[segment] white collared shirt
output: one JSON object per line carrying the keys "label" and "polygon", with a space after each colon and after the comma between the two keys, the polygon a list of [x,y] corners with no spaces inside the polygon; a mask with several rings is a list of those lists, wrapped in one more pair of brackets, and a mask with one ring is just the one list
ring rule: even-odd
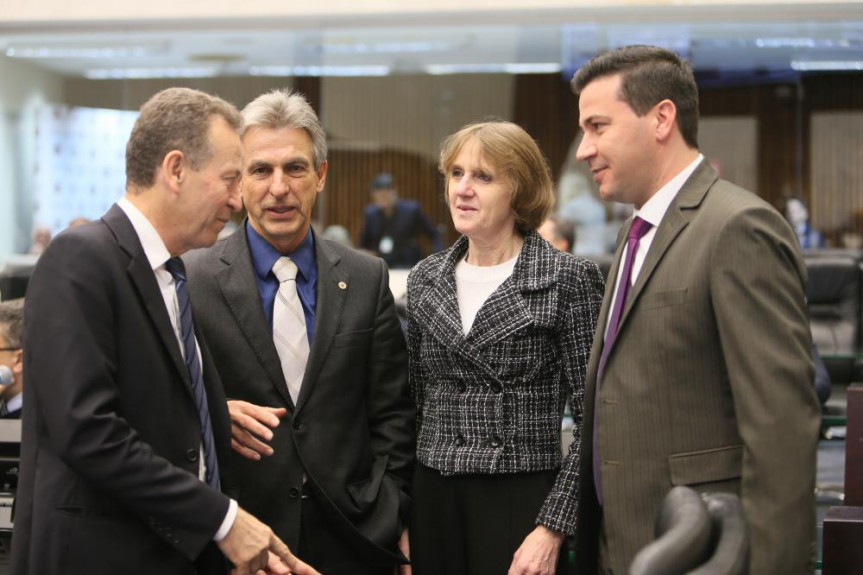
{"label": "white collared shirt", "polygon": [[[630,288],[635,283],[642,267],[659,225],[672,202],[684,184],[705,157],[700,153],[697,158],[661,188],[639,209],[633,211],[633,218],[637,216],[651,224],[651,227],[639,242],[632,266],[630,278]],[[609,311],[609,315],[613,309],[620,288],[621,272],[627,256],[628,246],[624,246],[616,276],[616,284]],[[606,321],[605,338],[607,335],[609,325]]]}
{"label": "white collared shirt", "polygon": [[[167,269],[165,264],[172,257],[160,235],[147,218],[131,201],[124,197],[116,203],[129,219],[140,241],[151,268],[155,276],[182,355],[186,357],[183,344],[179,306],[173,276]],[[227,514],[213,540],[217,542],[223,539],[233,525],[237,514],[237,503],[232,498]],[[203,444],[199,444],[199,464],[198,475],[200,480],[204,481],[206,476],[205,459],[203,452]],[[198,357],[202,357],[197,338],[195,339]]]}

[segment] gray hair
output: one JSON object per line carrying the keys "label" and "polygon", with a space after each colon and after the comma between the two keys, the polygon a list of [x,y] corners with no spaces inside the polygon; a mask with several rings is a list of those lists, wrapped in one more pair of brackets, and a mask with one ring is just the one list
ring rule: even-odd
{"label": "gray hair", "polygon": [[0,331],[6,340],[7,346],[20,348],[23,347],[23,332],[24,298],[19,298],[0,302]]}
{"label": "gray hair", "polygon": [[243,123],[240,133],[242,138],[248,130],[255,128],[280,129],[285,128],[295,128],[305,130],[313,140],[315,169],[319,170],[322,164],[327,158],[327,143],[325,133],[315,112],[310,105],[304,95],[289,89],[276,89],[258,97],[247,105],[242,111]]}

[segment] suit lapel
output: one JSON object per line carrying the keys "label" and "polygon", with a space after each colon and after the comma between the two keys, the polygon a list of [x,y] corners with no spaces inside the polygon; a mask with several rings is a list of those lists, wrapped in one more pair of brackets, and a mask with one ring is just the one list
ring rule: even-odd
{"label": "suit lapel", "polygon": [[620,321],[618,329],[619,334],[632,309],[660,262],[683,229],[687,226],[711,185],[716,181],[717,177],[716,171],[703,159],[691,176],[684,184],[669,206],[657,230],[638,276],[628,296]]}
{"label": "suit lapel", "polygon": [[301,410],[313,389],[331,347],[340,322],[348,293],[352,288],[350,274],[339,265],[341,260],[340,256],[328,246],[324,239],[315,237],[315,246],[317,273],[317,288],[315,312],[315,332],[297,404],[297,411]]}
{"label": "suit lapel", "polygon": [[115,204],[102,219],[115,235],[118,245],[130,257],[126,270],[143,303],[144,307],[172,362],[189,393],[192,394],[190,377],[181,353],[179,344],[154,273],[134,228],[125,213]]}
{"label": "suit lapel", "polygon": [[241,226],[239,230],[230,236],[224,245],[220,258],[223,267],[217,271],[215,276],[238,327],[243,334],[272,383],[287,404],[293,406],[281,367],[281,363],[272,338],[260,299],[244,230],[245,226]]}
{"label": "suit lapel", "polygon": [[587,372],[587,382],[595,381],[598,373],[599,362],[604,345],[605,332],[610,313],[612,297],[615,289],[621,261],[625,244],[621,239],[627,237],[632,222],[631,219],[618,236],[616,251],[606,279],[605,290],[599,314]]}

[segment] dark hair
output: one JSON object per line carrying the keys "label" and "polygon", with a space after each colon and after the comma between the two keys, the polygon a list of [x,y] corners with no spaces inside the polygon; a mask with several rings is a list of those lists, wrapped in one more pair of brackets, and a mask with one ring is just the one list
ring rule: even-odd
{"label": "dark hair", "polygon": [[213,151],[209,137],[212,116],[222,117],[234,130],[239,130],[241,123],[239,112],[233,105],[222,99],[197,90],[186,88],[169,88],[154,95],[142,106],[126,147],[126,168],[127,186],[149,187],[154,184],[156,171],[167,154],[173,150],[179,150],[186,156],[192,169],[197,170],[212,158]]}
{"label": "dark hair", "polygon": [[6,341],[7,347],[23,347],[23,341],[24,331],[23,326],[24,304],[24,298],[7,300],[0,303],[0,330]]}
{"label": "dark hair", "polygon": [[699,111],[698,90],[690,65],[676,54],[668,50],[653,46],[633,45],[615,49],[594,57],[576,72],[571,82],[573,92],[577,95],[591,82],[597,78],[621,74],[620,98],[639,116],[643,116],[660,101],[667,99],[673,102],[677,111],[677,124],[684,140],[689,147],[697,149]]}
{"label": "dark hair", "polygon": [[536,143],[526,131],[516,124],[505,121],[491,121],[466,126],[446,139],[442,146],[438,168],[445,177],[445,186],[449,186],[450,170],[463,146],[470,140],[476,140],[484,159],[506,174],[512,187],[511,206],[517,230],[523,234],[537,229],[551,210],[554,202],[553,185],[547,161]]}
{"label": "dark hair", "polygon": [[567,241],[569,246],[570,251],[575,247],[576,237],[576,233],[575,224],[570,220],[558,215],[552,215],[547,219],[554,224],[554,234],[556,239],[563,239]]}

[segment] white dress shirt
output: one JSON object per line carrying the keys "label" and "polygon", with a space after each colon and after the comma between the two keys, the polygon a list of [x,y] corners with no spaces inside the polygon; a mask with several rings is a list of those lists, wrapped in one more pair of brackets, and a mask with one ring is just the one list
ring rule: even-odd
{"label": "white dress shirt", "polygon": [[[117,203],[129,219],[138,237],[158,284],[182,355],[185,355],[182,337],[182,332],[179,306],[173,277],[164,264],[172,257],[159,234],[143,213],[124,196]],[[212,539],[217,542],[222,540],[227,534],[235,521],[238,506],[235,500],[231,499],[228,511],[219,529]],[[205,459],[203,452],[203,444],[199,444],[200,455],[198,475],[200,480],[204,481],[206,476]],[[202,357],[196,337],[195,339],[198,356]]]}
{"label": "white dress shirt", "polygon": [[[634,285],[642,267],[657,230],[668,208],[686,181],[692,174],[703,159],[703,155],[699,154],[697,158],[655,193],[640,209],[634,210],[633,217],[639,217],[651,224],[651,227],[639,242],[632,266],[630,278],[630,288]],[[620,286],[622,268],[627,258],[628,246],[625,246],[621,256],[616,278],[616,284],[609,311],[613,310]],[[607,336],[608,322],[606,322],[605,338]]]}

